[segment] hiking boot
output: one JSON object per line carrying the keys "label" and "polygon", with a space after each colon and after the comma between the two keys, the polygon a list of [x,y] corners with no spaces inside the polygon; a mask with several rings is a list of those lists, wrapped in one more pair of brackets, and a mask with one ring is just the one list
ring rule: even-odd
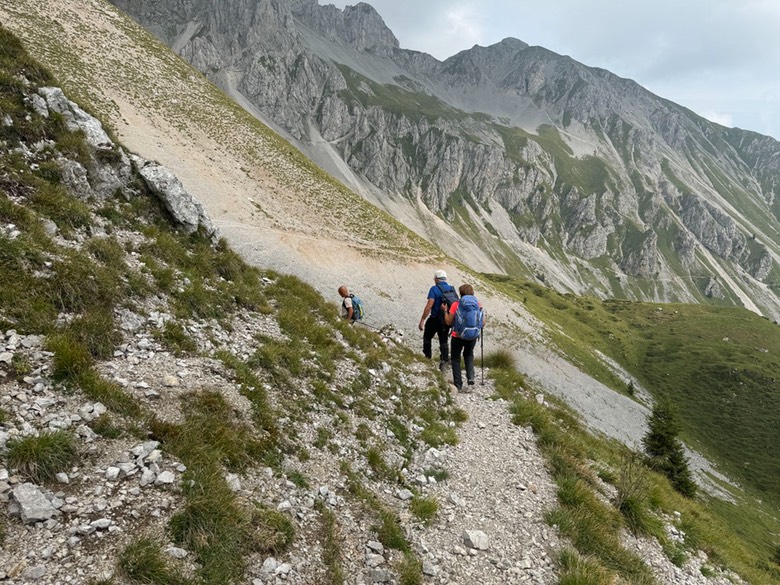
{"label": "hiking boot", "polygon": [[442,373],[446,372],[447,367],[449,364],[450,363],[446,360],[440,360],[439,364],[439,368]]}
{"label": "hiking boot", "polygon": [[475,385],[475,381],[473,379],[469,379],[467,382],[468,386],[472,386]]}

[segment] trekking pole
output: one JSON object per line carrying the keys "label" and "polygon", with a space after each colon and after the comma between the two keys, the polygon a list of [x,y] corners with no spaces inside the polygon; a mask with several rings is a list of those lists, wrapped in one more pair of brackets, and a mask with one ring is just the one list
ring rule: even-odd
{"label": "trekking pole", "polygon": [[483,326],[480,337],[481,360],[481,385],[484,386],[484,341],[483,343],[484,337],[484,328]]}

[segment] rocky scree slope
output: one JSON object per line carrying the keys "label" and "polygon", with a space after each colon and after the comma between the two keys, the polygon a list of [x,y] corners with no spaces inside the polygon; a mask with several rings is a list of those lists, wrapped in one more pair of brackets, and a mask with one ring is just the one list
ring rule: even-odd
{"label": "rocky scree slope", "polygon": [[726,129],[646,91],[635,83],[515,39],[464,51],[442,62],[418,52],[403,49],[374,9],[364,2],[341,10],[309,0],[247,3],[241,1],[173,3],[116,0],[112,2],[130,14],[236,99],[286,134],[319,165],[438,245],[452,242],[453,230],[435,219],[437,215],[455,228],[462,253],[476,271],[508,271],[535,275],[562,289],[608,296],[740,305],[777,319],[780,303],[773,291],[780,248],[776,199],[780,191],[780,145],[773,139],[737,129]]}

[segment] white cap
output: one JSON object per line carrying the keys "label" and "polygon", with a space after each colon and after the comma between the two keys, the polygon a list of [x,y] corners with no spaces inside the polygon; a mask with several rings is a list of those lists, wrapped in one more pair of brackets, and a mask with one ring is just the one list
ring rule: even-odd
{"label": "white cap", "polygon": [[440,280],[445,280],[447,279],[447,275],[445,271],[443,270],[436,270],[434,274],[435,278],[436,278]]}

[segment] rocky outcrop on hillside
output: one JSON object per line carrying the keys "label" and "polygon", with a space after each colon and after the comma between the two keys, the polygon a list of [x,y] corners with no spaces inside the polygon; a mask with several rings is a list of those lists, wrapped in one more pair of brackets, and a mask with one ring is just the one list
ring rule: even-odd
{"label": "rocky outcrop on hillside", "polygon": [[[389,195],[406,197],[417,214],[416,200],[454,225],[465,247],[481,247],[504,255],[506,242],[535,273],[546,274],[549,284],[597,294],[615,294],[612,285],[600,290],[597,281],[614,282],[613,272],[627,282],[651,280],[660,272],[679,272],[678,241],[690,234],[689,244],[710,251],[709,260],[695,253],[683,259],[684,272],[671,279],[661,300],[706,300],[701,278],[725,271],[743,283],[755,305],[769,316],[780,317],[780,301],[763,287],[780,255],[777,214],[773,210],[780,183],[780,145],[774,139],[711,124],[687,110],[651,94],[635,83],[515,39],[463,51],[441,62],[428,55],[399,48],[398,41],[373,8],[364,2],[341,10],[312,0],[195,2],[181,6],[170,3],[113,0],[223,88],[249,99],[262,113],[296,139],[305,150],[335,149],[357,178],[345,175],[337,166],[325,169],[351,182],[363,181]],[[703,217],[693,216],[663,202],[670,173],[678,191],[690,194],[708,208]],[[578,280],[575,263],[584,261],[599,278]],[[526,243],[540,249],[533,257],[521,256]],[[659,288],[629,285],[626,295]],[[421,228],[434,242],[438,235]],[[458,213],[463,200],[473,203]],[[743,243],[751,238],[749,254]]]}
{"label": "rocky outcrop on hillside", "polygon": [[67,99],[60,88],[52,87],[43,87],[30,97],[32,107],[42,118],[47,118],[53,113],[62,116],[68,130],[82,132],[91,148],[87,167],[83,166],[80,162],[63,157],[59,159],[62,170],[63,180],[73,192],[83,199],[93,197],[104,199],[114,196],[118,190],[128,197],[131,190],[132,171],[129,159],[123,150],[117,148],[97,119],[85,112],[73,102]]}

